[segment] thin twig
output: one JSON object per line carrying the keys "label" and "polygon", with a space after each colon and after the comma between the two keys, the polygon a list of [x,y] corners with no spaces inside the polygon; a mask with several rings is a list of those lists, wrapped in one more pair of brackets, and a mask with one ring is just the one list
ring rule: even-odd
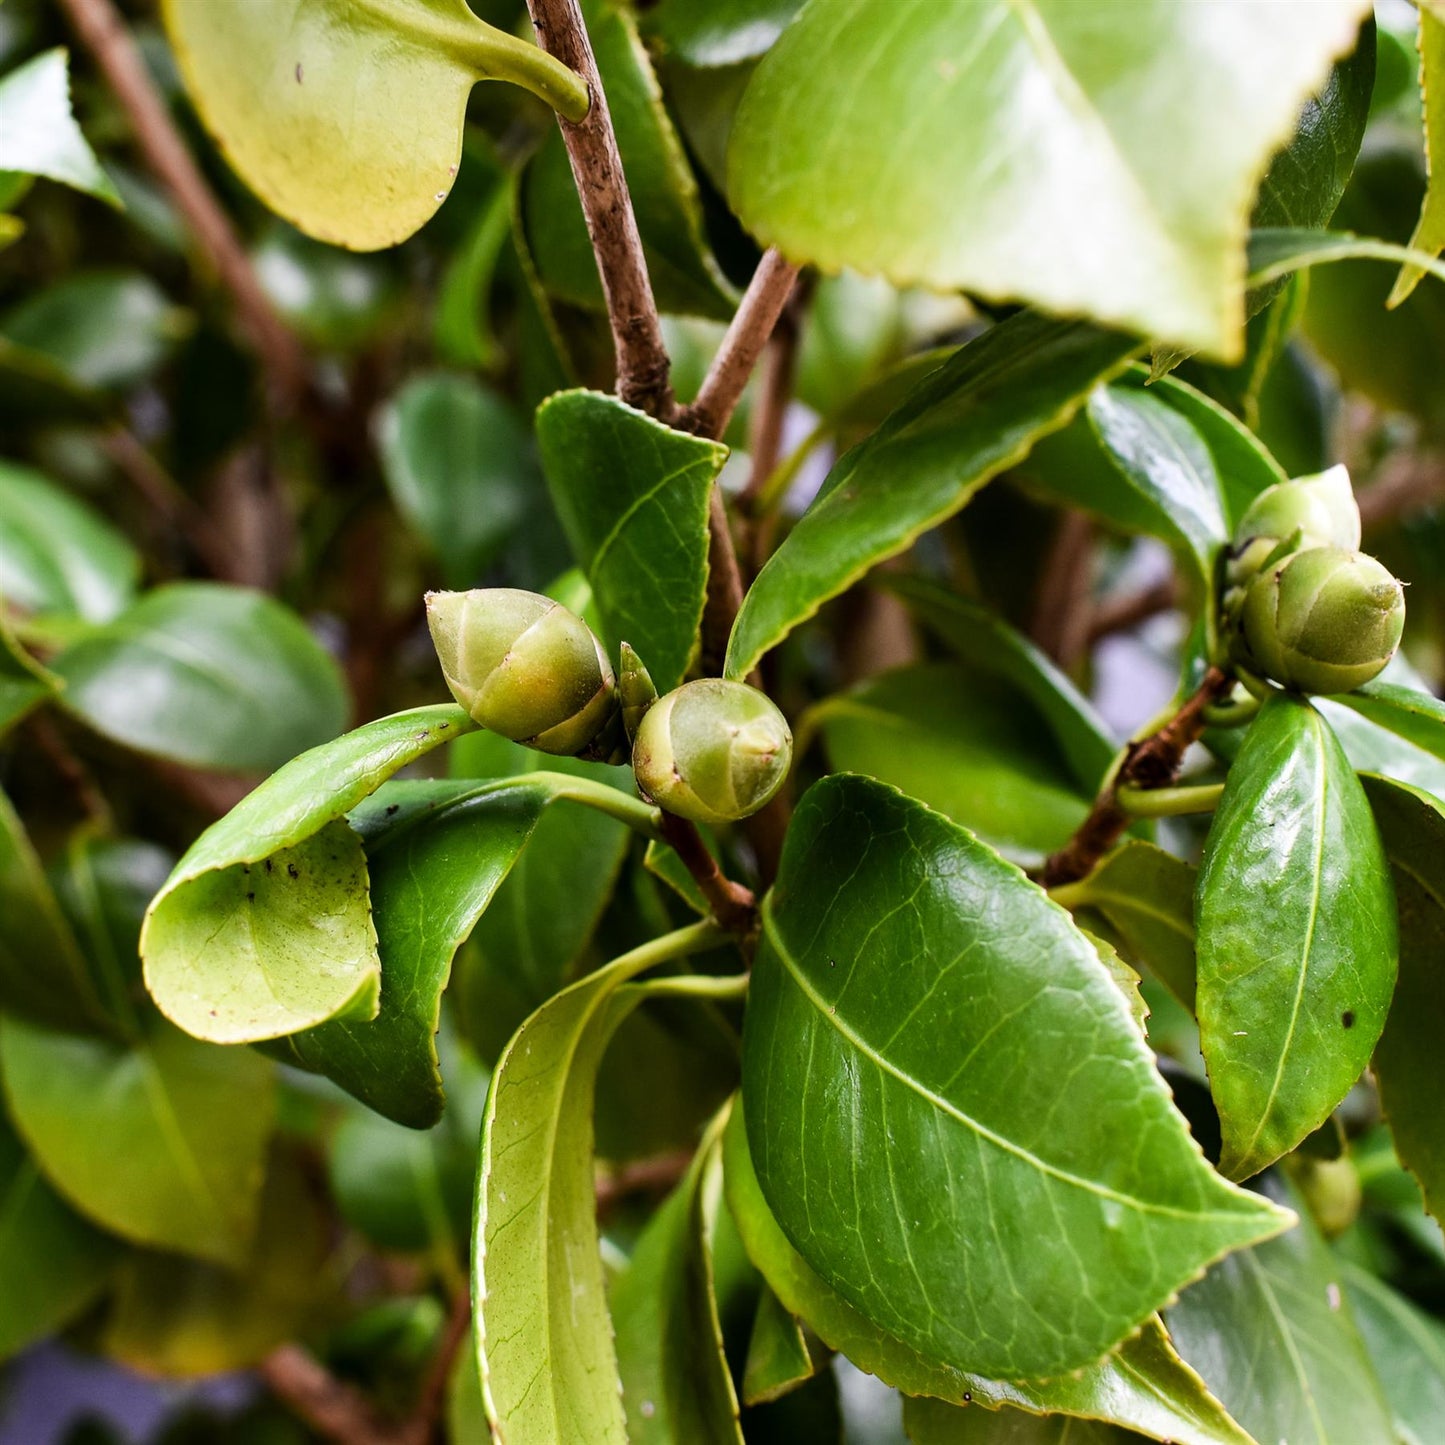
{"label": "thin twig", "polygon": [[529,11],[541,47],[585,79],[592,102],[586,116],[576,124],[558,115],[606,299],[616,355],[617,389],[623,400],[660,419],[670,420],[673,410],[669,361],[637,224],[603,87],[577,0],[528,0]]}
{"label": "thin twig", "polygon": [[717,924],[745,941],[756,929],[756,899],[751,890],[728,879],[703,841],[695,824],[664,811],[661,816],[661,828],[664,839],[688,869],[709,907]]}
{"label": "thin twig", "polygon": [[302,1421],[323,1436],[342,1445],[401,1445],[395,1426],[382,1417],[363,1393],[335,1376],[307,1350],[293,1343],[278,1347],[260,1363],[259,1373],[273,1394]]}
{"label": "thin twig", "polygon": [[1072,670],[1088,646],[1092,601],[1094,524],[1082,512],[1064,512],[1048,554],[1030,631],[1036,644],[1066,671]]}
{"label": "thin twig", "polygon": [[152,171],[168,190],[204,256],[235,301],[238,320],[264,362],[273,399],[281,409],[293,409],[306,387],[305,357],[297,340],[275,311],[230,220],[213,195],[177,129],[113,0],[58,0],[84,44],[92,54],[130,120],[136,140]]}
{"label": "thin twig", "polygon": [[454,1297],[430,1368],[422,1384],[413,1414],[404,1427],[398,1445],[427,1445],[437,1436],[446,1401],[448,1388],[457,1358],[470,1337],[472,1310],[469,1292],[462,1288]]}
{"label": "thin twig", "polygon": [[1357,495],[1362,525],[1367,529],[1380,526],[1404,516],[1445,502],[1445,460],[1438,453],[1403,451],[1392,454],[1380,467],[1369,485],[1361,488]]}
{"label": "thin twig", "polygon": [[1089,619],[1088,642],[1091,646],[1106,637],[1131,630],[1154,617],[1177,608],[1180,601],[1180,589],[1177,579],[1171,574],[1136,592],[1100,602]]}
{"label": "thin twig", "polygon": [[714,438],[721,438],[789,299],[798,276],[798,269],[771,248],[761,259],[694,402],[681,414],[678,424],[683,429]]}
{"label": "thin twig", "polygon": [[1048,888],[1073,882],[1088,875],[1129,826],[1132,817],[1119,806],[1115,791],[1127,784],[1147,789],[1173,786],[1187,750],[1199,738],[1205,727],[1204,709],[1228,696],[1234,686],[1234,679],[1217,667],[1211,667],[1194,693],[1162,728],[1143,740],[1132,743],[1119,770],[1101,792],[1092,809],[1069,843],[1046,862],[1041,879]]}
{"label": "thin twig", "polygon": [[595,1187],[597,1214],[605,1218],[621,1201],[638,1194],[661,1194],[671,1189],[683,1176],[692,1163],[693,1155],[691,1151],[680,1150],[624,1164],[612,1172],[598,1177]]}

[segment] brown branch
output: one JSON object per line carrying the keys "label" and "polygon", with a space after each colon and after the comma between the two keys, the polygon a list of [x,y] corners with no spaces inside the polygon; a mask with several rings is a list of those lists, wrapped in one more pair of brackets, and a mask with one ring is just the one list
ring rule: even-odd
{"label": "brown branch", "polygon": [[167,189],[212,269],[234,298],[239,322],[264,361],[274,404],[283,409],[295,408],[306,386],[305,358],[298,341],[274,310],[230,221],[213,195],[177,129],[113,0],[58,0],[80,38],[91,53],[130,120],[136,140],[150,168]]}
{"label": "brown branch", "polygon": [[624,401],[660,419],[670,422],[673,411],[670,365],[639,232],[603,86],[577,0],[527,0],[540,47],[584,77],[592,101],[586,117],[575,123],[558,116],[606,298],[616,354],[617,390]]}
{"label": "brown branch", "polygon": [[771,249],[763,255],[694,402],[682,412],[678,425],[705,437],[721,438],[750,378],[771,337],[797,280],[798,268],[784,259],[778,251]]}
{"label": "brown branch", "polygon": [[295,1343],[278,1347],[260,1363],[259,1372],[272,1394],[308,1426],[339,1445],[402,1445],[396,1426],[382,1417],[363,1393],[345,1381],[339,1380],[307,1350]]}
{"label": "brown branch", "polygon": [[412,1415],[403,1428],[397,1445],[428,1445],[437,1436],[446,1403],[448,1387],[457,1358],[469,1339],[472,1316],[471,1299],[464,1288],[454,1298],[430,1368],[424,1380]]}
{"label": "brown branch", "polygon": [[1367,529],[1380,526],[1417,511],[1445,502],[1445,461],[1438,453],[1401,451],[1393,454],[1381,465],[1372,481],[1357,494],[1362,526]]}
{"label": "brown branch", "polygon": [[597,1179],[595,1185],[598,1216],[606,1217],[622,1201],[636,1194],[661,1194],[671,1189],[686,1173],[693,1160],[692,1151],[680,1150],[627,1163]]}
{"label": "brown branch", "polygon": [[661,831],[664,839],[676,853],[696,882],[718,925],[746,941],[756,929],[756,899],[751,890],[728,879],[702,839],[695,825],[689,821],[664,811],[661,815]]}
{"label": "brown branch", "polygon": [[1224,700],[1234,687],[1234,679],[1219,668],[1211,667],[1194,693],[1162,728],[1147,738],[1131,744],[1121,767],[1096,800],[1091,812],[1066,846],[1047,860],[1041,877],[1046,887],[1058,886],[1087,876],[1128,828],[1131,818],[1117,803],[1117,788],[1126,784],[1149,789],[1174,785],[1187,750],[1198,739],[1205,727],[1204,711],[1210,704]]}
{"label": "brown branch", "polygon": [[1180,589],[1176,578],[1170,575],[1136,592],[1101,602],[1089,617],[1088,642],[1091,646],[1106,637],[1131,630],[1154,617],[1177,608],[1180,601]]}
{"label": "brown branch", "polygon": [[1092,601],[1094,525],[1088,517],[1077,511],[1064,512],[1047,557],[1030,631],[1036,644],[1068,672],[1079,662],[1086,649],[1089,636]]}

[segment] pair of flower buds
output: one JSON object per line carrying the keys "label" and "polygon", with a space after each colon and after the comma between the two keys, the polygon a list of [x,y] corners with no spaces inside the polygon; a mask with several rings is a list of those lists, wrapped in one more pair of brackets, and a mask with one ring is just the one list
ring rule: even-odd
{"label": "pair of flower buds", "polygon": [[781,788],[791,764],[792,736],[783,715],[763,693],[744,684],[711,678],[687,683],[659,699],[644,668],[628,648],[621,690],[602,644],[582,619],[551,599],[513,588],[427,594],[427,609],[432,638],[447,684],[459,704],[484,728],[539,751],[564,757],[587,752],[604,760],[623,759],[622,736],[632,740],[631,761],[640,789],[665,811],[714,825],[739,820],[759,811]]}
{"label": "pair of flower buds", "polygon": [[1323,473],[1274,485],[1260,494],[1240,519],[1225,566],[1222,613],[1231,656],[1240,667],[1304,693],[1328,694],[1352,691],[1377,676],[1395,654],[1403,631],[1405,608],[1402,584],[1374,558],[1360,552],[1361,522],[1347,471],[1340,465]]}

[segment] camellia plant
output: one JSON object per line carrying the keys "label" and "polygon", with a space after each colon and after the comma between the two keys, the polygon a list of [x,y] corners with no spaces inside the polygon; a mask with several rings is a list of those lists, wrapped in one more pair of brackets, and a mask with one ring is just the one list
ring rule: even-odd
{"label": "camellia plant", "polygon": [[7,2],[0,12],[0,1349],[20,1393],[46,1339],[167,1378],[254,1371],[240,1412],[200,1397],[157,1438],[387,1445],[760,1445],[771,1440],[930,1445],[1427,1445],[1445,1428],[1445,702],[1445,310],[1445,10],[1332,0],[240,0]]}

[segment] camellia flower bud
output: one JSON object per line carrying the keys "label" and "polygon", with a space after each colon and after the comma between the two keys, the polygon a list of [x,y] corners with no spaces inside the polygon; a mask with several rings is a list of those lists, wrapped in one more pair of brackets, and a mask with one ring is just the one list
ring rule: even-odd
{"label": "camellia flower bud", "polygon": [[1349,692],[1376,677],[1395,654],[1403,629],[1405,609],[1402,585],[1378,561],[1366,555],[1336,547],[1308,547],[1264,568],[1250,584],[1240,613],[1242,663],[1281,684],[1308,693],[1327,694]]}
{"label": "camellia flower bud", "polygon": [[549,598],[516,589],[482,589],[465,592],[428,593],[426,600],[429,626],[447,684],[454,697],[478,724],[505,737],[551,755],[572,756],[586,748],[608,723],[617,706],[614,674],[600,642],[578,616]]}
{"label": "camellia flower bud", "polygon": [[664,810],[698,822],[717,824],[739,820],[757,812],[776,794],[787,776],[792,756],[792,735],[781,712],[763,693],[746,684],[708,678],[686,684],[658,700],[641,719],[632,755],[634,770],[641,789]]}
{"label": "camellia flower bud", "polygon": [[1354,551],[1361,545],[1361,521],[1347,469],[1341,464],[1319,474],[1298,478],[1269,487],[1255,498],[1239,522],[1234,539],[1237,548],[1245,548],[1253,539],[1266,538],[1279,541],[1301,531],[1303,547],[1332,546]]}

